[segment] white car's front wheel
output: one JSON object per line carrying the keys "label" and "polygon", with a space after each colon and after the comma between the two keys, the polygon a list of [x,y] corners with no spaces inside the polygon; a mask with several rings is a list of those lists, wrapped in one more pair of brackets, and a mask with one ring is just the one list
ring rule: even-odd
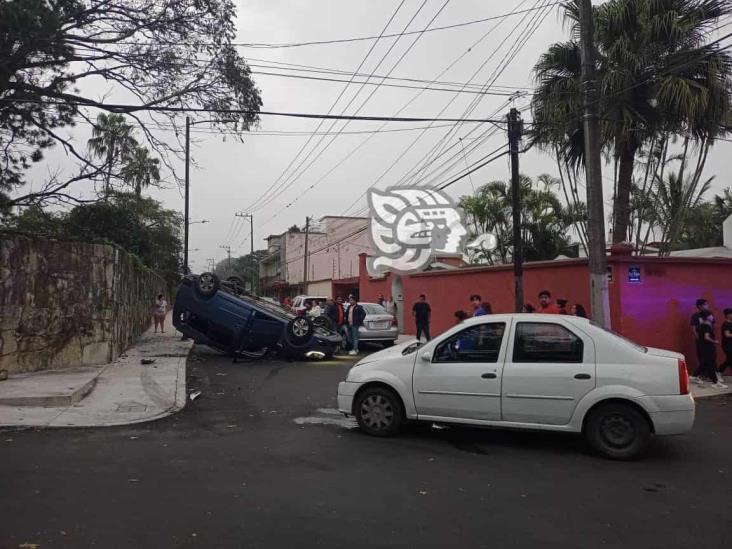
{"label": "white car's front wheel", "polygon": [[361,429],[368,434],[376,436],[392,436],[398,432],[404,420],[404,415],[400,399],[393,391],[384,387],[371,387],[364,390],[358,395],[354,409],[355,416]]}
{"label": "white car's front wheel", "polygon": [[603,456],[611,459],[626,460],[638,457],[646,450],[651,438],[651,428],[646,418],[634,406],[618,402],[612,402],[602,405],[592,411],[585,425],[585,437],[594,450]]}

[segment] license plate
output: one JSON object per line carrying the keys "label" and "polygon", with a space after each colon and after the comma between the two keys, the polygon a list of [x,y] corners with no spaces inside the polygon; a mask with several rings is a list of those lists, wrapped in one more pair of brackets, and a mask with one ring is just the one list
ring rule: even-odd
{"label": "license plate", "polygon": [[373,322],[371,323],[373,328],[376,329],[388,329],[389,325],[389,324],[388,320],[387,322]]}

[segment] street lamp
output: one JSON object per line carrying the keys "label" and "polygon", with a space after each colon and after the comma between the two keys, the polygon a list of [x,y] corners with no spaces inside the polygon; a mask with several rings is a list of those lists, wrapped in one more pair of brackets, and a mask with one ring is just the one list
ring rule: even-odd
{"label": "street lamp", "polygon": [[204,224],[209,222],[209,220],[207,220],[203,219],[205,220],[194,221],[190,221],[189,220],[188,225],[197,224]]}

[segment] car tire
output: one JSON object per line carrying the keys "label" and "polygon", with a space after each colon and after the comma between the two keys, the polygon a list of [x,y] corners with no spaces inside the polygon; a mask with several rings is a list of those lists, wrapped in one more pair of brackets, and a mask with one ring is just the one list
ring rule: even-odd
{"label": "car tire", "polygon": [[395,345],[395,341],[393,340],[389,340],[391,341],[385,341],[383,344],[385,349],[386,348],[391,347]]}
{"label": "car tire", "polygon": [[312,323],[317,327],[325,328],[330,331],[334,331],[334,327],[333,323],[331,319],[325,316],[319,316],[312,319]]}
{"label": "car tire", "polygon": [[399,431],[404,421],[404,414],[401,400],[394,391],[384,387],[371,387],[364,390],[358,395],[354,409],[354,414],[361,430],[370,435],[384,437],[393,436]]}
{"label": "car tire", "polygon": [[209,272],[204,272],[197,277],[194,285],[196,293],[205,298],[212,298],[220,288],[220,280],[216,274]]}
{"label": "car tire", "polygon": [[307,317],[301,315],[290,320],[285,327],[284,336],[284,340],[288,348],[295,350],[305,347],[310,341],[314,332],[314,327],[313,322]]}
{"label": "car tire", "polygon": [[586,439],[595,452],[606,458],[617,460],[630,460],[641,456],[648,447],[651,437],[651,430],[648,420],[632,405],[614,402],[602,405],[592,411],[585,424],[585,435]]}

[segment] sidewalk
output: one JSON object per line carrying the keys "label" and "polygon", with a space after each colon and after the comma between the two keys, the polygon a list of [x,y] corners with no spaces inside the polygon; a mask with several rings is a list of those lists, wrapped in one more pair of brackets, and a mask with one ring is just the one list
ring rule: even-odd
{"label": "sidewalk", "polygon": [[[150,421],[170,415],[182,409],[186,402],[186,361],[193,342],[180,340],[180,334],[173,329],[170,314],[166,320],[166,334],[156,334],[150,329],[115,362],[100,367],[78,368],[15,375],[0,383],[0,427],[81,427],[122,425]],[[141,365],[142,358],[155,360],[153,364]]]}

